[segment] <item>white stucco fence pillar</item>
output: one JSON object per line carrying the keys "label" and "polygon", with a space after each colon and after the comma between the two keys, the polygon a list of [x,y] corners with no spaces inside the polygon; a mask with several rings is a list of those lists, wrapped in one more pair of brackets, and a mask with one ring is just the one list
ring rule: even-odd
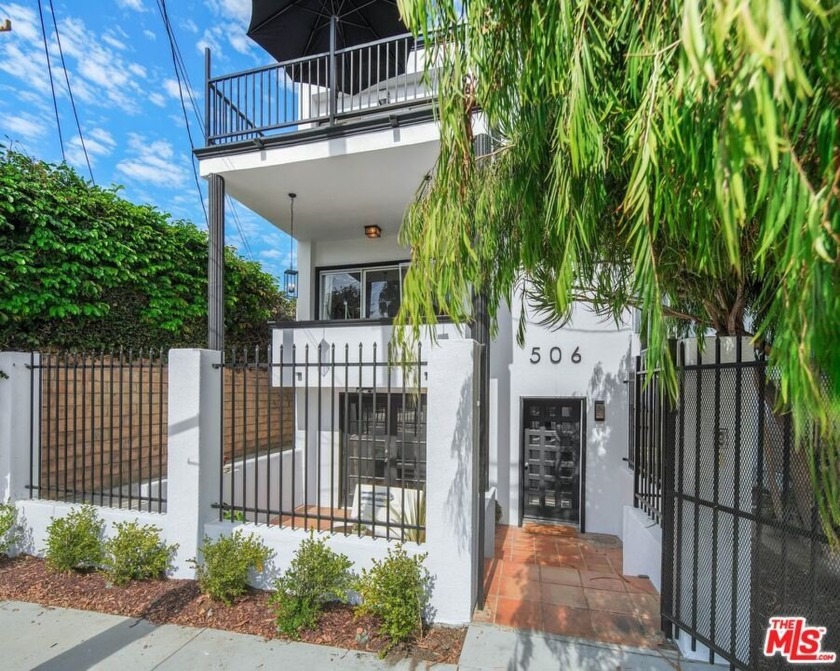
{"label": "white stucco fence pillar", "polygon": [[[31,363],[36,365],[40,364],[40,356],[21,352],[0,352],[0,370],[8,377],[0,377],[0,502],[29,498],[30,492],[28,485],[36,483],[30,483],[30,437],[34,428],[37,437],[39,398],[38,378],[29,367]],[[32,477],[37,478],[37,472]]]}
{"label": "white stucco fence pillar", "polygon": [[218,518],[218,511],[212,507],[218,497],[220,480],[219,472],[222,423],[222,370],[213,365],[222,363],[220,351],[192,349],[177,349],[169,351],[169,378],[168,453],[167,498],[168,542],[180,544],[174,562],[174,577],[193,578],[194,568],[186,561],[197,556],[197,550],[204,534],[204,525]]}
{"label": "white stucco fence pillar", "polygon": [[426,495],[427,567],[434,578],[433,604],[437,621],[448,623],[469,623],[476,595],[478,538],[477,454],[478,426],[478,344],[471,340],[442,340],[429,350],[427,370],[427,490]]}

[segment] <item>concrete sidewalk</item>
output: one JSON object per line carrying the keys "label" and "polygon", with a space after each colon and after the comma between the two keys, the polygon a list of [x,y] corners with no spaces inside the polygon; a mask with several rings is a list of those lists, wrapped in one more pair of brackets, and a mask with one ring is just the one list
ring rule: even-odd
{"label": "concrete sidewalk", "polygon": [[[157,626],[147,621],[79,610],[43,607],[36,604],[0,601],[0,653],[4,670],[79,671],[89,669],[122,669],[129,671],[212,669],[242,671],[283,667],[291,669],[326,669],[388,671],[421,671],[425,666],[405,660],[395,665],[380,660],[376,655],[302,643],[265,640],[257,637],[208,629],[198,629],[169,625]],[[478,624],[470,626],[459,665],[434,665],[435,671],[512,671],[516,670],[621,671],[703,671],[720,668],[701,663],[681,661],[652,652],[613,646],[596,645],[563,637]]]}
{"label": "concrete sidewalk", "polygon": [[[35,604],[0,601],[0,667],[15,671],[80,671],[88,669],[139,671],[163,670],[172,671],[215,669],[224,670],[276,669],[280,666],[290,669],[338,669],[352,671],[407,671],[414,668],[407,659],[396,665],[388,664],[373,654],[308,644],[266,640],[257,637],[208,629],[197,629],[171,625],[157,626],[147,621],[79,610],[43,607]],[[436,665],[435,670],[455,671],[454,665]]]}
{"label": "concrete sidewalk", "polygon": [[469,628],[458,667],[460,671],[545,671],[549,670],[576,671],[720,671],[728,668],[680,658],[678,654],[669,650],[658,651],[649,649],[605,644],[540,632],[512,629],[486,624],[472,624]]}

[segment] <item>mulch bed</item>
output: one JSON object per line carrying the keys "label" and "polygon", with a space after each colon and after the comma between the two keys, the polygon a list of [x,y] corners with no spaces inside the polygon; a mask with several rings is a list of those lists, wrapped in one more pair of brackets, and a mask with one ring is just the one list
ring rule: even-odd
{"label": "mulch bed", "polygon": [[[111,584],[104,574],[94,572],[65,574],[50,570],[41,558],[22,556],[12,559],[0,559],[0,600],[14,600],[37,603],[46,606],[82,609],[148,620],[154,623],[217,629],[259,636],[267,639],[283,638],[276,630],[268,592],[253,590],[239,598],[229,607],[214,601],[201,593],[196,582],[191,580],[164,580],[133,582],[121,587]],[[377,619],[370,616],[356,617],[351,606],[336,604],[325,609],[317,630],[303,631],[300,640],[311,643],[379,653],[387,647],[387,639],[377,633],[379,626]],[[462,628],[432,627],[420,639],[391,651],[387,658],[399,659],[405,657],[432,663],[457,663],[466,631]]]}

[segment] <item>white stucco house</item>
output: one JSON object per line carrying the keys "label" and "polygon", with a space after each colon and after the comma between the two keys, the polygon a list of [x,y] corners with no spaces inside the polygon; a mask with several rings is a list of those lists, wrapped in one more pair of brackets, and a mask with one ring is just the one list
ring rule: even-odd
{"label": "white stucco house", "polygon": [[[432,424],[426,426],[427,373],[414,377],[374,372],[385,361],[411,253],[397,241],[404,212],[435,165],[439,147],[434,67],[425,73],[428,51],[410,36],[403,35],[241,73],[213,75],[207,55],[206,147],[196,151],[202,176],[211,184],[211,236],[222,236],[226,195],[294,237],[296,263],[286,279],[297,300],[296,322],[273,324],[274,361],[287,368],[274,372],[274,385],[294,386],[297,400],[296,448],[318,466],[304,476],[291,504],[335,510],[336,501],[358,514],[366,491],[376,499],[378,486],[424,492],[429,506],[434,492],[425,480],[427,446],[442,438]],[[512,297],[513,310],[501,305],[498,334],[491,342],[480,323],[457,325],[442,321],[423,344],[424,355],[454,341],[477,341],[480,346],[478,479],[487,496],[483,510],[484,552],[492,554],[492,520],[496,501],[501,508],[501,524],[518,526],[530,520],[576,526],[580,531],[611,534],[624,539],[629,530],[645,548],[653,542],[645,516],[633,510],[633,473],[629,464],[632,363],[640,348],[632,314],[621,325],[602,321],[581,305],[569,324],[550,331],[529,314],[524,347],[514,342],[521,302]],[[380,77],[352,76],[383,49],[396,53],[400,66]],[[339,381],[289,368],[303,362],[305,350],[309,361],[334,362]],[[333,57],[348,81],[330,90],[326,74],[311,74]],[[632,566],[633,574],[658,575],[659,548],[653,547],[644,566]],[[416,424],[408,458],[403,446],[394,458],[394,444],[404,445],[408,418]],[[419,406],[405,396],[406,384],[421,397]],[[485,137],[480,116],[474,122],[479,143]],[[373,365],[371,376],[355,365]],[[380,535],[390,535],[382,521]]]}
{"label": "white stucco house", "polygon": [[[399,32],[342,32],[324,9],[353,3],[254,3],[270,10],[252,21],[252,35],[292,7],[318,15],[304,53],[246,72],[212,75],[207,53],[204,146],[195,152],[209,187],[209,340],[207,349],[171,350],[167,362],[129,361],[36,353],[0,353],[0,418],[0,501],[14,499],[31,532],[23,551],[38,553],[50,521],[82,501],[96,504],[107,524],[138,518],[161,527],[168,543],[179,545],[172,575],[191,579],[200,541],[245,527],[273,549],[275,570],[284,571],[308,533],[317,530],[360,571],[402,541],[408,553],[423,554],[434,583],[429,602],[437,623],[463,625],[475,617],[495,551],[496,513],[508,528],[540,523],[537,529],[503,530],[504,537],[549,536],[525,541],[530,561],[561,549],[554,524],[621,539],[589,535],[583,541],[613,544],[608,566],[626,577],[598,574],[599,557],[589,557],[567,591],[539,582],[557,566],[513,570],[533,604],[562,591],[570,602],[534,605],[548,626],[548,605],[571,609],[556,621],[605,624],[582,607],[608,604],[625,632],[632,632],[628,598],[640,628],[644,615],[627,584],[650,577],[646,625],[677,641],[684,654],[745,669],[778,668],[762,651],[769,618],[798,615],[820,626],[838,621],[840,559],[818,526],[818,511],[791,419],[777,404],[775,368],[753,338],[695,337],[673,342],[678,388],[670,399],[656,370],[645,370],[636,315],[605,323],[580,304],[562,328],[547,329],[529,312],[523,346],[515,338],[523,307],[518,295],[499,307],[498,335],[490,338],[483,296],[474,296],[474,319],[463,325],[440,319],[404,359],[390,347],[412,253],[397,240],[405,210],[434,167],[440,149],[434,66],[424,42]],[[295,249],[284,288],[298,299],[296,321],[272,324],[272,347],[252,354],[224,352],[224,204],[229,196],[291,236]],[[284,22],[276,34],[261,34],[266,45],[283,48],[300,36]],[[492,146],[479,114],[473,119],[477,154]],[[362,4],[385,9],[399,22],[395,0]],[[69,381],[79,379],[80,398],[67,406]],[[518,626],[534,629],[533,611],[524,606]],[[826,650],[840,648],[835,628],[826,633]],[[271,586],[270,574],[252,576],[261,587]],[[130,402],[140,392],[147,404]]]}
{"label": "white stucco house", "polygon": [[[318,343],[340,346],[378,343],[383,354],[392,335],[391,323],[399,308],[401,282],[410,263],[410,250],[400,245],[397,238],[404,212],[435,164],[439,146],[439,129],[434,117],[434,91],[423,77],[425,51],[418,45],[410,50],[405,72],[352,95],[339,95],[339,116],[331,122],[325,87],[286,81],[297,97],[295,109],[278,104],[264,127],[245,116],[253,109],[268,110],[271,96],[284,95],[264,84],[282,66],[270,66],[260,71],[209,78],[210,102],[208,145],[197,152],[202,177],[222,177],[225,193],[295,238],[297,321],[275,325],[275,344],[317,347]],[[514,312],[502,306],[498,335],[489,345],[489,477],[502,509],[502,523],[518,525],[530,517],[579,525],[582,530],[622,535],[623,507],[632,503],[632,476],[626,462],[629,436],[629,378],[632,358],[639,350],[631,318],[619,326],[601,320],[581,306],[567,326],[549,331],[530,318],[524,348],[514,343],[520,301],[513,300]],[[537,486],[536,451],[526,460],[530,448],[554,441],[559,426],[573,467],[550,499],[533,498],[529,482]],[[442,323],[437,335],[448,339],[475,337],[470,327]],[[229,91],[249,92],[256,85],[255,97],[242,102],[241,118]],[[289,194],[294,194],[294,232],[292,226]]]}

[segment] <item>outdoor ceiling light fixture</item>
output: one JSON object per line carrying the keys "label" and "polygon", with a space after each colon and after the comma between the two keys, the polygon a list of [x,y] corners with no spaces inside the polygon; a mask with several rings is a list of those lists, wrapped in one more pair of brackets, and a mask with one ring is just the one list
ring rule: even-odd
{"label": "outdoor ceiling light fixture", "polygon": [[377,225],[367,225],[363,227],[366,236],[371,239],[377,239],[381,237],[381,228]]}
{"label": "outdoor ceiling light fixture", "polygon": [[290,251],[291,259],[290,268],[284,272],[284,290],[287,295],[292,298],[296,298],[298,289],[298,272],[295,266],[295,254],[294,225],[294,200],[296,197],[296,193],[289,193],[290,205],[290,229],[291,247]]}

